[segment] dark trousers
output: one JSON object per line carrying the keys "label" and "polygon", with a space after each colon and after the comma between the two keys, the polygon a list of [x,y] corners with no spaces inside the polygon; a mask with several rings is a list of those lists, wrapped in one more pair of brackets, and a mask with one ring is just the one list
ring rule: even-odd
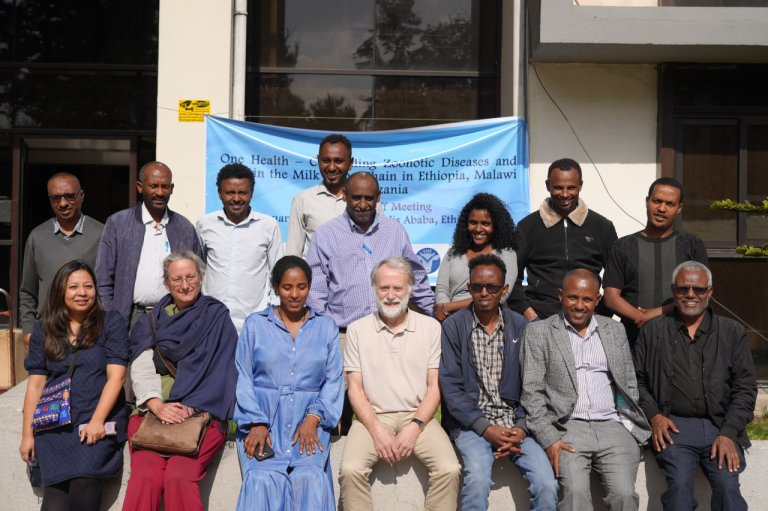
{"label": "dark trousers", "polygon": [[712,493],[711,506],[712,511],[727,510],[747,510],[747,505],[740,492],[739,485],[739,474],[745,469],[746,465],[742,448],[737,443],[737,450],[740,460],[740,469],[736,472],[729,472],[725,463],[722,469],[718,469],[718,459],[710,459],[712,445],[719,432],[718,428],[707,418],[689,418],[669,416],[681,433],[676,434],[670,431],[674,444],[668,444],[666,448],[655,456],[662,473],[667,477],[668,489],[662,495],[661,499],[664,510],[684,511],[696,509],[697,503],[694,496],[694,483],[697,465],[701,467],[711,486]]}

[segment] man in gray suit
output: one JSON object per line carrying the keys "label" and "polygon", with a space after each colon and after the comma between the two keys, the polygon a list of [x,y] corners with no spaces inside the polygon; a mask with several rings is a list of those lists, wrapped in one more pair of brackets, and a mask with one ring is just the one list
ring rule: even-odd
{"label": "man in gray suit", "polygon": [[599,278],[587,269],[577,269],[566,274],[559,292],[562,313],[528,325],[523,335],[523,389],[521,401],[528,415],[527,425],[549,457],[560,486],[558,510],[576,510],[591,509],[590,474],[592,467],[599,473],[606,490],[605,504],[612,510],[638,510],[639,499],[634,487],[640,456],[639,444],[645,443],[650,435],[650,428],[638,403],[638,390],[632,359],[623,325],[608,318],[593,314],[601,298]]}

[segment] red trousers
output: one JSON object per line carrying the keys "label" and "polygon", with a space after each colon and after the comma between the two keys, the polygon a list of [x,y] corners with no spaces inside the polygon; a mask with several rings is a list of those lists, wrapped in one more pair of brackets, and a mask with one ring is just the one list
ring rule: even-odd
{"label": "red trousers", "polygon": [[[135,450],[130,446],[131,468],[122,511],[155,511],[159,509],[165,493],[164,511],[186,511],[203,510],[198,484],[205,476],[207,466],[223,447],[227,435],[220,430],[219,420],[212,420],[205,433],[199,452],[196,457],[178,456],[164,457],[151,451],[143,450]],[[131,418],[128,425],[128,438],[131,439],[136,432],[143,418],[137,415]]]}

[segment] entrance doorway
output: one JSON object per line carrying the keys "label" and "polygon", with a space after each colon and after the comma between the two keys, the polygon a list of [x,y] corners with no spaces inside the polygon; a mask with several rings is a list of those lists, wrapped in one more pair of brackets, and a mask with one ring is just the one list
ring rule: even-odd
{"label": "entrance doorway", "polygon": [[[82,211],[88,215],[103,223],[110,214],[135,204],[136,198],[135,184],[137,173],[137,138],[98,138],[46,136],[17,136],[14,141],[13,162],[13,186],[10,210],[11,222],[11,236],[8,253],[8,274],[2,276],[2,287],[9,290],[14,299],[14,307],[18,313],[18,285],[22,273],[23,250],[29,233],[38,225],[53,216],[47,194],[46,182],[56,172],[68,172],[78,177],[85,194]],[[0,210],[3,205],[0,200]]]}

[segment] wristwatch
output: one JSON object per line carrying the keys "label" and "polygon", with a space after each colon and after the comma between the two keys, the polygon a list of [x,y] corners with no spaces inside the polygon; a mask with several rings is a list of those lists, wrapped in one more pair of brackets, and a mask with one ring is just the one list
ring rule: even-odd
{"label": "wristwatch", "polygon": [[409,421],[418,425],[420,430],[423,431],[423,430],[425,426],[425,422],[415,417],[414,417]]}

